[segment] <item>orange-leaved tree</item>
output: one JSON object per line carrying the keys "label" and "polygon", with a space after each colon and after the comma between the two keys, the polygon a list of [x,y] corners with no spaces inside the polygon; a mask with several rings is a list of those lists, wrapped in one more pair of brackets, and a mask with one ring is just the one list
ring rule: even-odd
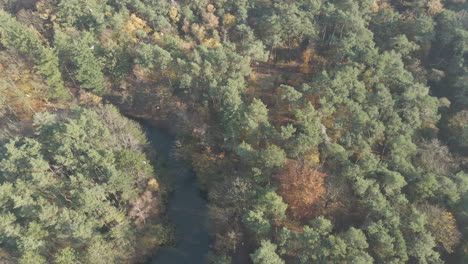
{"label": "orange-leaved tree", "polygon": [[279,193],[288,205],[288,211],[293,217],[300,218],[306,218],[314,216],[315,209],[321,198],[325,193],[324,181],[326,174],[320,171],[316,168],[307,164],[295,161],[288,161],[288,162],[277,175],[277,179],[279,183]]}

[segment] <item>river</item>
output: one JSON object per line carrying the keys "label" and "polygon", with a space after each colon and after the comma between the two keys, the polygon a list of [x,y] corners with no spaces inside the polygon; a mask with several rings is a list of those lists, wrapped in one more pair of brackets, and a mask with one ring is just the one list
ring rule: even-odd
{"label": "river", "polygon": [[174,138],[163,130],[142,122],[146,132],[147,136],[158,155],[162,155],[166,161],[173,178],[174,190],[169,199],[167,207],[167,213],[175,229],[176,245],[173,247],[165,247],[160,249],[152,260],[152,264],[200,264],[205,263],[205,257],[209,250],[209,245],[211,240],[208,228],[208,212],[207,201],[203,199],[197,185],[197,181],[196,176],[190,168],[173,158],[170,154],[174,142]]}

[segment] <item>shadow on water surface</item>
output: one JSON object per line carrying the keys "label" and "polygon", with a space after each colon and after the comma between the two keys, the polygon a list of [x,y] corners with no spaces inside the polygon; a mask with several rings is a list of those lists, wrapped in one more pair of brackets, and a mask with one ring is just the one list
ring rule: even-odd
{"label": "shadow on water surface", "polygon": [[209,250],[209,245],[211,241],[208,223],[209,222],[207,202],[202,196],[197,186],[196,175],[182,163],[174,159],[170,154],[174,141],[173,137],[162,129],[158,128],[140,120],[140,122],[144,127],[148,138],[151,144],[158,154],[163,156],[167,161],[168,167],[173,174],[174,190],[168,201],[167,212],[170,220],[175,228],[176,245],[173,247],[164,247],[159,250],[149,263],[154,264],[201,264],[205,263],[205,258]]}

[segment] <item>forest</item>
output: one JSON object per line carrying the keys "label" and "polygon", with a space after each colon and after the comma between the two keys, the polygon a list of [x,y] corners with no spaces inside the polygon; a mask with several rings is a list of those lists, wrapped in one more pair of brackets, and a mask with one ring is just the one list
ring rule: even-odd
{"label": "forest", "polygon": [[427,264],[468,263],[468,1],[457,0],[0,0],[0,264],[78,264],[147,263],[162,248],[177,245],[177,227],[167,215],[168,201],[175,189],[165,159],[152,147],[139,120],[146,120],[175,136],[170,156],[193,169],[200,193],[208,204],[210,246],[206,250],[206,264],[402,263]]}

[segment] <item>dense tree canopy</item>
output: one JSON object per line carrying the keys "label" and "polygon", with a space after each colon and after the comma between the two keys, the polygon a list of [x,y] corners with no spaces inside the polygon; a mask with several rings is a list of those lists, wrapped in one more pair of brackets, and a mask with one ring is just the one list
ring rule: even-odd
{"label": "dense tree canopy", "polygon": [[[136,238],[150,231],[138,223],[158,213],[159,207],[157,192],[148,184],[153,178],[153,170],[142,151],[147,143],[136,124],[122,118],[113,107],[103,107],[95,110],[78,109],[69,113],[53,114],[39,114],[34,118],[35,136],[12,139],[4,144],[0,149],[1,227],[1,245],[13,259],[18,257],[18,263],[76,263],[84,261],[91,263],[114,263],[124,261],[134,256]],[[150,235],[162,237],[160,242],[164,242],[164,234],[153,233]],[[133,212],[138,205],[138,211],[147,211],[146,215]],[[138,202],[144,199],[149,200],[144,203]]]}
{"label": "dense tree canopy", "polygon": [[329,0],[240,0],[236,1],[72,0],[63,1],[41,0],[31,4],[14,1],[0,0],[0,258],[13,263],[117,263],[128,261],[135,255],[168,241],[168,234],[158,215],[162,206],[160,186],[144,154],[147,149],[143,134],[130,122],[102,102],[113,103],[128,115],[165,121],[177,137],[172,156],[192,166],[209,203],[213,244],[208,260],[213,263],[231,263],[237,260],[260,263],[466,263],[468,259],[467,157],[468,143],[467,57],[468,39],[467,1],[461,0]]}

